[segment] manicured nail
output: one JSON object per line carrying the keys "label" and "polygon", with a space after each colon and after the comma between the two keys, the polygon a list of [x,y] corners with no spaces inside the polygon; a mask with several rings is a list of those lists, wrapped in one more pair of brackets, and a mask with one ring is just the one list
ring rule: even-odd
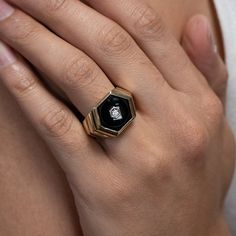
{"label": "manicured nail", "polygon": [[[218,52],[218,48],[216,42],[213,32],[212,27],[207,17],[201,16],[196,19],[195,18],[195,22],[193,26],[195,30],[196,35],[194,36],[197,37],[198,37],[198,31],[201,38],[203,36],[206,43],[207,43],[207,48],[208,46],[211,51],[211,52],[216,53]],[[201,39],[200,39],[201,41],[203,40]]]}
{"label": "manicured nail", "polygon": [[7,3],[3,0],[0,0],[0,21],[3,20],[8,17],[14,12],[14,8]]}
{"label": "manicured nail", "polygon": [[214,53],[218,53],[219,52],[218,47],[217,45],[214,37],[212,33],[211,43],[212,49]]}
{"label": "manicured nail", "polygon": [[207,24],[208,36],[208,38],[211,48],[214,53],[218,53],[218,47],[216,43],[215,36],[214,36],[212,28],[208,20],[206,24]]}
{"label": "manicured nail", "polygon": [[4,44],[5,43],[0,42],[0,69],[1,69],[9,65],[14,63],[16,61],[16,57],[10,48]]}

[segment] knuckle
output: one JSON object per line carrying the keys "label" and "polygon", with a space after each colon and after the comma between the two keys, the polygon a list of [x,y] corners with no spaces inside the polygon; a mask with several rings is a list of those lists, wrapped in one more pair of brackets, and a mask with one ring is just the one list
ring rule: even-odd
{"label": "knuckle", "polygon": [[144,39],[151,40],[159,40],[163,38],[165,34],[165,28],[163,23],[160,17],[155,10],[148,6],[140,6],[135,9],[133,13],[134,21],[134,26],[139,35]]}
{"label": "knuckle", "polygon": [[121,54],[128,51],[130,48],[132,44],[132,39],[128,33],[127,33],[118,26],[115,25],[115,26],[104,28],[99,34],[98,41],[103,52],[107,53],[108,54]]}
{"label": "knuckle", "polygon": [[209,123],[214,126],[219,124],[222,120],[224,115],[224,109],[223,104],[217,95],[212,92],[211,94],[205,95],[204,101],[204,105],[205,115],[206,113],[208,123]]}
{"label": "knuckle", "polygon": [[51,12],[53,11],[57,11],[63,8],[64,6],[65,8],[65,6],[68,1],[66,0],[47,0],[46,3],[46,7],[47,11]]}
{"label": "knuckle", "polygon": [[[171,178],[170,174],[171,175],[169,162],[163,157],[163,158],[159,155],[155,154],[155,157],[151,158],[149,157],[142,161],[142,165],[141,170],[142,168],[141,175],[143,175],[143,179],[146,180],[147,183],[155,183],[159,182],[166,183]],[[169,155],[164,155],[167,156]],[[158,155],[158,159],[157,157]]]}
{"label": "knuckle", "polygon": [[204,159],[208,145],[210,140],[208,132],[205,126],[199,122],[195,120],[190,118],[185,124],[183,131],[182,129],[182,134],[180,139],[182,144],[181,147],[183,148],[182,157],[185,159],[189,160],[193,160]]}
{"label": "knuckle", "polygon": [[54,105],[53,105],[48,108],[48,110],[45,116],[44,115],[40,121],[40,123],[45,131],[46,131],[46,134],[53,137],[61,137],[67,134],[70,130],[72,125],[72,120],[73,122],[72,116],[66,109],[58,107]]}
{"label": "knuckle", "polygon": [[[169,159],[165,157],[171,156],[170,155],[169,150],[167,150],[160,145],[152,145],[152,142],[150,138],[145,139],[145,141],[142,139],[134,139],[133,142],[134,140],[133,146],[135,146],[139,147],[139,152],[135,154],[137,155],[135,157],[136,169],[137,175],[141,177],[142,181],[144,181],[147,183],[168,182],[168,181],[171,177],[170,164]],[[142,154],[145,153],[145,156]]]}
{"label": "knuckle", "polygon": [[67,87],[76,89],[84,87],[88,85],[93,82],[96,78],[96,70],[95,65],[91,60],[77,56],[75,57],[69,61],[65,67],[65,70],[62,83]]}
{"label": "knuckle", "polygon": [[23,68],[16,65],[15,64],[12,68],[12,75],[9,76],[13,76],[17,79],[11,80],[13,81],[12,88],[14,92],[14,93],[18,98],[22,98],[27,96],[34,91],[37,86],[38,82],[32,74],[27,71]]}
{"label": "knuckle", "polygon": [[22,45],[28,44],[29,40],[31,41],[32,40],[37,37],[38,33],[37,28],[34,24],[25,17],[20,14],[21,13],[16,12],[14,17],[11,18],[11,22],[9,22],[11,25],[11,27],[8,27],[8,32],[7,30],[8,35],[8,39],[13,42],[17,44],[24,44]]}
{"label": "knuckle", "polygon": [[125,181],[116,181],[118,182],[113,181],[110,187],[106,189],[106,190],[103,194],[106,196],[101,196],[104,200],[105,198],[105,203],[103,204],[110,206],[108,207],[113,206],[115,211],[115,207],[117,209],[118,206],[122,207],[122,205],[125,206],[126,204],[131,202],[132,195],[133,191],[130,185],[130,184],[123,182]]}

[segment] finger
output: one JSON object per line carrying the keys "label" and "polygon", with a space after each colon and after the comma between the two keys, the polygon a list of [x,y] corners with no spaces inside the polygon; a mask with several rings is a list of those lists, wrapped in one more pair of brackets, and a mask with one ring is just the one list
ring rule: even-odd
{"label": "finger", "polygon": [[[52,79],[57,80],[66,91],[67,94],[83,114],[87,114],[91,109],[100,100],[113,88],[112,84],[94,61],[83,53],[52,33],[33,19],[21,11],[15,10],[13,14],[9,17],[0,22],[0,34],[4,41],[20,52],[24,56]],[[126,47],[124,39],[121,35],[118,35],[114,32],[107,35],[101,31],[99,36],[109,44],[109,40],[113,41],[114,45],[106,46],[112,50],[114,49],[114,55],[111,51],[108,53],[105,48],[106,42],[101,43],[99,48],[101,57],[101,52],[105,52],[106,58],[102,56],[110,67],[105,70],[107,76],[112,75],[115,77],[109,77],[114,84],[129,90],[134,94],[136,102],[137,108],[145,108],[145,112],[153,105],[157,106],[159,102],[163,102],[161,98],[170,88],[154,66],[146,57],[138,47],[133,46],[129,46],[133,56],[139,54],[139,60],[134,62],[130,56],[130,52],[124,52],[120,47]],[[92,56],[93,58],[98,54],[93,50],[98,44],[99,39],[94,38],[98,35],[93,35],[92,30],[90,34],[85,33],[86,40],[86,45],[95,52]],[[157,93],[159,94],[158,101],[152,99]],[[110,73],[111,67],[116,71],[116,75]],[[92,36],[93,43],[87,43]],[[128,39],[131,44],[135,42]],[[121,39],[123,45],[119,45]],[[149,82],[145,81],[146,76]],[[103,24],[107,23],[106,19]],[[88,32],[88,28],[84,30]]]}
{"label": "finger", "polygon": [[41,1],[37,4],[32,0],[20,1],[22,0],[9,0],[42,22],[59,35],[64,38],[69,42],[79,48],[95,60],[98,65],[102,68],[114,84],[127,89],[136,94],[136,99],[140,98],[145,99],[147,98],[146,94],[148,93],[152,99],[149,99],[148,103],[152,102],[157,93],[161,96],[163,87],[166,94],[166,82],[162,76],[154,65],[137,45],[130,35],[117,24],[79,1],[75,0],[57,1]]}
{"label": "finger", "polygon": [[198,79],[196,75],[198,73],[177,41],[167,29],[161,19],[160,15],[144,1],[136,0],[127,0],[115,1],[105,0],[101,1],[97,0],[86,0],[91,6],[105,15],[117,22],[127,30],[134,38],[160,71],[171,86],[181,91],[190,91],[191,93],[201,88],[201,84],[205,86],[206,84],[204,79],[200,74]]}
{"label": "finger", "polygon": [[[1,20],[0,23],[0,36],[14,48],[20,51],[20,53],[47,75],[65,91],[72,101],[85,116],[107,92],[113,89],[113,85],[107,78],[101,69],[92,61],[87,62],[85,61],[90,59],[84,54],[48,30],[29,16],[19,10],[13,10],[10,16]],[[147,90],[148,86],[144,86],[140,91],[145,90],[145,96],[137,96],[136,91],[134,93],[135,102],[146,111],[155,113],[160,109],[166,112],[167,102],[170,97],[170,95],[164,87],[159,87],[158,83],[151,86],[154,91]],[[119,143],[116,138],[109,142],[111,144],[116,145],[117,150],[125,146],[135,133],[129,129],[123,136],[124,142]],[[137,108],[137,115],[133,127],[137,130],[139,126],[136,124],[140,122],[140,112]],[[156,93],[159,95],[158,100],[153,98]],[[164,116],[164,112],[161,112],[162,116],[159,116],[161,120]],[[175,91],[169,87],[168,87],[170,91]],[[90,67],[86,67],[87,63]],[[111,85],[111,89],[107,89]],[[153,109],[154,105],[157,109]],[[104,143],[101,143],[106,148]]]}
{"label": "finger", "polygon": [[32,123],[55,154],[55,156],[68,176],[85,179],[87,174],[95,168],[99,168],[101,160],[105,160],[102,150],[92,139],[89,139],[80,123],[72,113],[61,103],[48,93],[26,64],[12,53],[6,45],[0,43],[0,77],[8,89],[25,112]]}
{"label": "finger", "polygon": [[224,99],[226,90],[227,78],[227,70],[225,65],[219,54],[217,52],[217,47],[214,41],[212,30],[208,20],[205,16],[198,15],[191,18],[187,24],[183,34],[183,39],[182,41],[183,47],[191,59],[197,67],[203,74],[214,91],[223,101]]}
{"label": "finger", "polygon": [[101,99],[114,87],[107,77],[94,61],[81,51],[67,43],[30,17],[21,11],[13,9],[10,15],[0,21],[0,35],[3,40],[18,51],[41,71],[45,74],[56,84],[63,90],[83,115],[86,115],[97,103]]}

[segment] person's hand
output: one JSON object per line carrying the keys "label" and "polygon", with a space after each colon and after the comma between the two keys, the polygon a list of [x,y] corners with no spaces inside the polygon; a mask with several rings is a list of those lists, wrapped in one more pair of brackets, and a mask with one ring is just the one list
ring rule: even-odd
{"label": "person's hand", "polygon": [[[218,49],[213,36],[212,32],[211,27],[208,20],[205,16],[201,15],[195,15],[188,21],[185,28],[183,32],[183,37],[182,44],[183,48],[189,56],[191,60],[194,64],[201,72],[206,78],[208,83],[212,89],[222,102],[223,106],[225,106],[225,99],[228,76],[227,69],[223,61],[218,53]],[[227,135],[225,139],[224,146],[224,152],[223,156],[225,156],[224,162],[225,166],[225,180],[230,184],[232,176],[232,173],[227,171],[233,167],[232,159],[229,153],[232,148],[231,135]]]}
{"label": "person's hand", "polygon": [[[235,145],[232,135],[225,122],[223,105],[200,72],[194,66],[181,48],[161,22],[157,14],[139,1],[129,0],[129,8],[121,1],[104,1],[98,3],[105,12],[109,10],[109,16],[121,25],[123,29],[112,21],[77,1],[40,1],[37,5],[31,0],[11,0],[11,2],[30,13],[62,38],[60,38],[20,10],[14,10],[6,6],[1,7],[0,38],[20,53],[63,89],[75,106],[86,116],[90,109],[116,85],[130,90],[134,95],[138,111],[135,122],[118,138],[97,141],[88,137],[81,124],[69,109],[61,103],[44,88],[25,62],[9,53],[6,48],[1,48],[0,73],[3,80],[54,153],[66,173],[74,194],[84,235],[118,236],[122,235],[224,235],[222,209],[224,198],[233,172],[234,150]],[[89,0],[95,8],[98,4],[97,0]],[[129,10],[136,9],[131,16]],[[224,151],[227,144],[227,153]]]}

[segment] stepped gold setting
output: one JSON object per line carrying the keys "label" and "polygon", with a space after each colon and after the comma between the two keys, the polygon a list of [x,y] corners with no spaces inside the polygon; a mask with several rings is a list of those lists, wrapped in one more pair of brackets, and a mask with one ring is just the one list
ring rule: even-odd
{"label": "stepped gold setting", "polygon": [[124,89],[117,87],[108,93],[92,110],[86,117],[83,122],[83,125],[87,134],[93,137],[110,138],[119,136],[132,122],[136,118],[136,113],[134,101],[131,93]]}

